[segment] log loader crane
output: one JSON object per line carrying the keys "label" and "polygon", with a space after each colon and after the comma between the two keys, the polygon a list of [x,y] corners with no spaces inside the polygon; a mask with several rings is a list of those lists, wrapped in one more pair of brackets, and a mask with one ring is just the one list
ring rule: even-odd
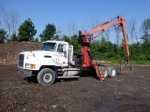
{"label": "log loader crane", "polygon": [[80,53],[74,53],[73,50],[73,45],[69,45],[69,43],[64,41],[49,40],[44,42],[43,41],[43,46],[41,50],[35,51],[30,50],[21,52],[18,57],[18,62],[17,73],[22,76],[27,78],[30,77],[36,77],[38,82],[42,85],[44,86],[51,85],[55,82],[55,79],[62,78],[76,78],[80,77],[79,73],[84,75],[84,70],[85,72],[89,71],[93,74],[96,74],[99,79],[100,80],[104,80],[107,76],[111,77],[115,77],[117,75],[115,67],[108,67],[98,66],[98,65],[95,60],[94,60],[90,51],[90,46],[91,41],[100,35],[101,31],[105,31],[112,26],[119,25],[121,25],[124,39],[124,43],[123,46],[125,46],[126,56],[124,64],[121,66],[121,70],[125,65],[130,67],[131,71],[133,69],[132,68],[129,62],[129,55],[130,55],[128,46],[128,42],[126,37],[126,33],[125,26],[126,22],[124,18],[120,16],[118,16],[116,22],[111,22],[114,20],[109,20],[91,30],[90,31],[80,35],[78,39],[79,43],[81,44]]}
{"label": "log loader crane", "polygon": [[[78,39],[78,40],[81,45],[80,51],[82,54],[83,60],[82,64],[82,68],[87,68],[91,66],[93,66],[96,72],[96,73],[100,80],[104,80],[104,78],[100,71],[96,62],[96,60],[94,60],[92,55],[91,55],[89,43],[90,45],[91,41],[100,35],[102,31],[106,31],[107,30],[111,27],[116,25],[120,25],[122,28],[122,32],[124,40],[124,44],[120,45],[125,47],[126,54],[125,58],[125,62],[121,65],[121,72],[123,68],[123,67],[128,66],[129,66],[131,71],[133,70],[131,64],[129,62],[129,58],[130,54],[128,45],[128,41],[126,35],[126,21],[123,17],[119,15],[119,16],[115,17],[117,18],[111,19],[97,26],[93,29],[83,34],[80,33],[80,35]],[[112,21],[115,19],[117,19],[117,21]]]}

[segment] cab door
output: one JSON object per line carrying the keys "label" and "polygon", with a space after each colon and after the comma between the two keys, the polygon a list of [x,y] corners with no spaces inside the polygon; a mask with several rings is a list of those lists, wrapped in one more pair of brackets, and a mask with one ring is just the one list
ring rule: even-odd
{"label": "cab door", "polygon": [[55,55],[55,61],[57,65],[66,66],[68,65],[68,53],[66,49],[66,45],[64,44],[58,44],[57,49]]}

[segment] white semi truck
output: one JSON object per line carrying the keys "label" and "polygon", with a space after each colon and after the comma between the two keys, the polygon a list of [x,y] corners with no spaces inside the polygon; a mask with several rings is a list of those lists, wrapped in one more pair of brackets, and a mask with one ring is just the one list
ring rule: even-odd
{"label": "white semi truck", "polygon": [[[39,83],[44,86],[53,84],[56,78],[77,78],[81,75],[78,74],[81,73],[81,74],[85,71],[93,71],[93,75],[95,71],[92,66],[88,68],[84,68],[80,66],[82,62],[83,59],[81,59],[82,55],[79,53],[75,54],[74,52],[73,54],[73,46],[68,44],[68,42],[60,41],[45,41],[44,43],[43,41],[43,46],[41,50],[33,51],[32,50],[28,51],[24,51],[20,53],[18,59],[18,63],[17,72],[24,77],[31,77],[36,76],[37,78],[38,83]],[[107,76],[114,77],[117,75],[117,72],[115,68],[113,67],[105,67],[99,66],[99,69],[102,75],[103,75],[105,79]],[[74,60],[73,58],[74,56]]]}

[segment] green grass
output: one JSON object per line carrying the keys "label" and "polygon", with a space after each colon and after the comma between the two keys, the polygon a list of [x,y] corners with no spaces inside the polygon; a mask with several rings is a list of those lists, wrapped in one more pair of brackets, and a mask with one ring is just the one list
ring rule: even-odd
{"label": "green grass", "polygon": [[[134,65],[139,64],[146,65],[150,65],[150,62],[144,61],[136,61],[132,60],[131,62],[130,60],[130,64]],[[111,62],[117,64],[121,64],[125,61],[112,60]]]}
{"label": "green grass", "polygon": [[[130,60],[130,64],[134,65],[138,64],[145,65],[150,65],[150,62],[148,61],[144,61],[138,60],[140,61]],[[126,61],[123,60],[111,59],[107,60],[102,60],[106,62],[111,62],[113,64],[122,64]]]}

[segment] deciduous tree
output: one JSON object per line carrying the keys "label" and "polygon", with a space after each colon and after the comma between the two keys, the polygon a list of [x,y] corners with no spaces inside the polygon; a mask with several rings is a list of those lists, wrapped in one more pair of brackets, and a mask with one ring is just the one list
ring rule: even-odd
{"label": "deciduous tree", "polygon": [[145,19],[142,24],[142,28],[143,38],[146,42],[147,39],[149,42],[150,38],[150,18],[146,19]]}
{"label": "deciduous tree", "polygon": [[137,23],[135,18],[132,18],[129,22],[128,26],[127,30],[128,28],[128,33],[130,37],[131,44],[133,44],[135,39],[137,39],[136,26]]}
{"label": "deciduous tree", "polygon": [[0,14],[1,24],[3,24],[3,26],[7,29],[8,33],[9,37],[8,35],[10,41],[11,39],[11,35],[18,33],[16,32],[18,28],[18,25],[20,21],[20,15],[16,9],[12,8],[11,8],[7,10],[3,7],[0,7]]}
{"label": "deciduous tree", "polygon": [[118,48],[119,46],[120,37],[121,27],[117,25],[118,26],[114,26],[114,28],[116,35],[116,42]]}
{"label": "deciduous tree", "polygon": [[70,21],[66,23],[66,28],[67,34],[71,39],[71,36],[75,35],[77,32],[78,27],[77,26],[75,22],[74,21]]}

